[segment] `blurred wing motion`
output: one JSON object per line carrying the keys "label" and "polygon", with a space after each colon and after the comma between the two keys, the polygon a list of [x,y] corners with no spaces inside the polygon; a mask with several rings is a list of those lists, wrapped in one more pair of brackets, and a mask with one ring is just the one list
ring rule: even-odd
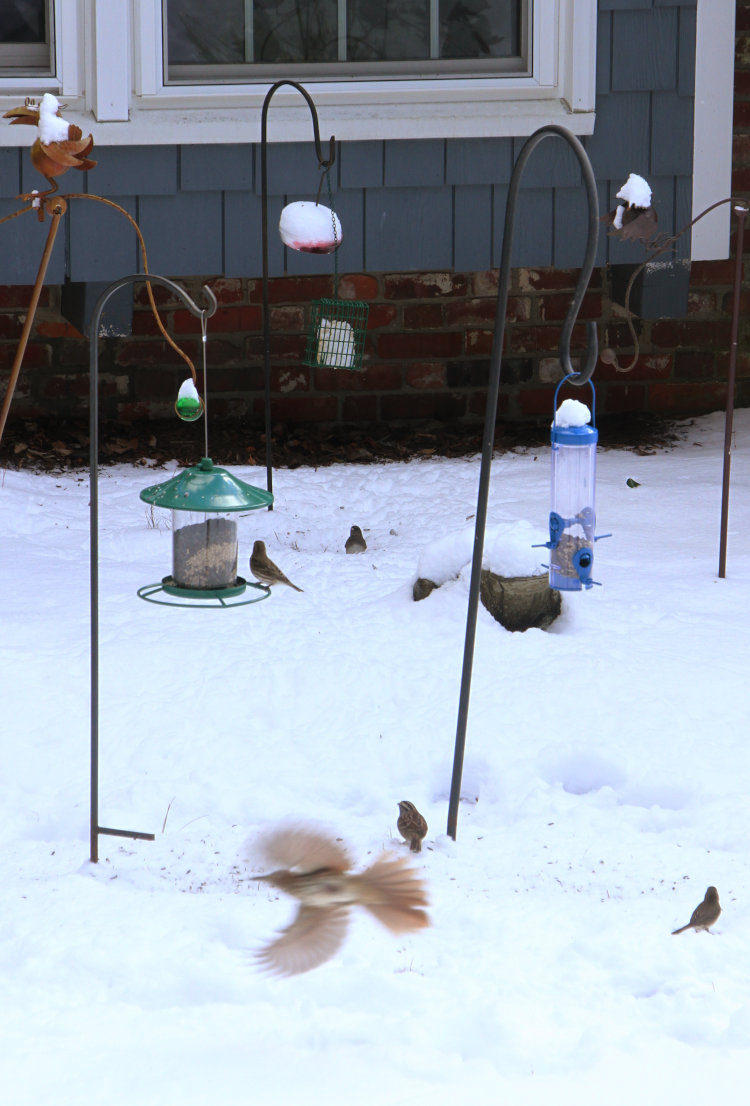
{"label": "blurred wing motion", "polygon": [[275,867],[293,868],[308,872],[323,868],[329,868],[345,871],[351,866],[351,861],[344,847],[324,832],[303,826],[288,826],[275,831],[264,839],[261,846],[263,858]]}
{"label": "blurred wing motion", "polygon": [[329,959],[341,946],[346,935],[351,907],[360,904],[393,933],[409,932],[430,925],[424,908],[427,904],[426,892],[419,874],[402,859],[383,856],[362,873],[350,874],[350,859],[340,843],[323,832],[305,827],[287,827],[276,831],[264,840],[263,849],[266,860],[277,869],[255,878],[294,896],[300,903],[295,919],[272,941],[256,954],[257,961],[265,969],[280,975],[293,975],[311,970]]}
{"label": "blurred wing motion", "polygon": [[350,912],[347,907],[320,908],[301,905],[292,923],[280,932],[279,936],[256,954],[256,961],[264,969],[278,975],[292,975],[304,973],[317,967],[333,956],[342,945],[346,935]]}

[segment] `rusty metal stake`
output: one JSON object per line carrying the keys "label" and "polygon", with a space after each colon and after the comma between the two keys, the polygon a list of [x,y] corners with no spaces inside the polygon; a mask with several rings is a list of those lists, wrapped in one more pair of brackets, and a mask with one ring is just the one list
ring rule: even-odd
{"label": "rusty metal stake", "polygon": [[736,368],[741,286],[742,282],[744,229],[745,219],[750,209],[742,204],[736,204],[733,208],[738,220],[735,248],[736,257],[733,299],[726,405],[720,534],[719,578],[725,578],[726,574],[728,520],[732,434],[733,430],[733,416],[736,382]]}
{"label": "rusty metal stake", "polygon": [[17,350],[0,416],[0,441],[1,443],[9,411],[33,324],[60,220],[67,209],[67,203],[60,197],[46,201],[45,208],[51,219],[47,238],[22,333]]}

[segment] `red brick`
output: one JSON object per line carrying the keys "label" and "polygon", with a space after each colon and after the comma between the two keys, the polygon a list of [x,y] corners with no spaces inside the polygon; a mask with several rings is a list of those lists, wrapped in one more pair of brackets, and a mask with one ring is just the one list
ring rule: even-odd
{"label": "red brick", "polygon": [[291,392],[310,391],[310,370],[305,366],[298,366],[293,368],[271,368],[271,392],[286,394]]}
{"label": "red brick", "polygon": [[370,395],[358,395],[354,396],[348,395],[343,397],[341,415],[343,422],[373,422],[378,421],[378,398]]}
{"label": "red brick", "polygon": [[734,78],[734,86],[735,96],[750,96],[750,71],[735,69]]}
{"label": "red brick", "polygon": [[398,390],[402,385],[402,371],[400,365],[389,363],[366,363],[361,371],[344,370],[321,367],[315,368],[315,388],[320,391],[373,391]]}
{"label": "red brick", "polygon": [[[544,321],[563,321],[566,317],[571,304],[571,295],[546,295],[539,298],[538,303],[539,320]],[[597,320],[602,317],[603,299],[601,293],[585,293],[578,316],[579,319],[593,319]]]}
{"label": "red brick", "polygon": [[735,264],[731,259],[713,261],[695,261],[691,262],[690,283],[690,288],[721,285],[733,285]]}
{"label": "red brick", "polygon": [[707,291],[695,292],[697,291],[690,291],[688,297],[688,315],[692,317],[699,315],[711,315],[716,313],[717,305],[717,298],[715,293]]}
{"label": "red brick", "polygon": [[447,272],[400,274],[388,275],[384,277],[384,296],[388,299],[423,299],[445,297],[464,296],[468,288],[468,279],[466,275]]}
{"label": "red brick", "polygon": [[[262,325],[262,309],[256,306],[220,307],[208,322],[208,333],[210,339],[211,334],[257,331]],[[182,334],[201,334],[201,324],[199,319],[186,309],[174,311],[172,315],[173,326],[175,335]]]}
{"label": "red brick", "polygon": [[383,395],[380,400],[381,414],[383,421],[389,421],[395,419],[430,418],[441,418],[454,419],[463,417],[466,411],[466,399],[461,393],[416,393],[393,395]]}
{"label": "red brick", "polygon": [[[43,368],[51,365],[51,348],[45,345],[29,342],[26,347],[22,362],[22,368]],[[2,342],[0,346],[0,368],[6,367],[10,368],[14,364],[17,349],[16,344]]]}
{"label": "red brick", "polygon": [[491,353],[494,341],[495,330],[481,330],[471,329],[466,331],[466,353],[473,355],[488,355]]}
{"label": "red brick", "polygon": [[[33,286],[16,285],[0,285],[0,309],[27,308],[31,300],[33,292]],[[43,287],[40,294],[39,306],[48,306],[50,302],[50,291],[49,287]]]}
{"label": "red brick", "polygon": [[739,100],[735,99],[734,103],[733,122],[734,128],[750,128],[750,101]]}
{"label": "red brick", "polygon": [[523,417],[547,415],[551,413],[554,393],[550,387],[543,388],[525,388],[518,391],[516,395],[517,407]]}
{"label": "red brick", "polygon": [[724,409],[726,401],[726,385],[717,383],[712,385],[679,383],[655,382],[648,386],[648,409],[651,413],[678,416],[693,415]]}
{"label": "red brick", "polygon": [[675,349],[683,347],[722,345],[727,344],[729,339],[729,324],[723,321],[659,320],[651,326],[651,339],[654,346],[665,349]]}
{"label": "red brick", "polygon": [[34,329],[39,336],[49,338],[71,338],[84,339],[83,334],[74,326],[64,320],[38,320],[35,324]]}
{"label": "red brick", "polygon": [[[152,283],[151,285],[154,301],[158,307],[183,307],[181,299],[168,288],[160,284]],[[143,284],[137,285],[134,294],[134,303],[143,306],[151,306],[145,281]]]}
{"label": "red brick", "polygon": [[624,413],[634,411],[642,411],[645,405],[646,397],[646,384],[637,384],[626,383],[622,384],[608,384],[603,393],[598,399],[598,414],[607,414]]}
{"label": "red brick", "polygon": [[[297,395],[293,396],[272,397],[272,413],[274,420],[308,422],[335,421],[338,413],[338,399],[334,396]],[[259,399],[253,406],[255,411],[260,414],[263,410],[263,402]]]}
{"label": "red brick", "polygon": [[369,301],[379,298],[379,286],[377,278],[364,274],[348,274],[339,278],[338,293],[340,298],[347,300]]}
{"label": "red brick", "polygon": [[[126,341],[121,344],[115,357],[115,364],[124,367],[145,367],[163,365],[180,365],[185,363],[182,357],[165,341],[146,340],[142,341]],[[191,343],[181,343],[181,349],[195,360],[198,352],[197,346]]]}
{"label": "red brick", "polygon": [[[45,399],[56,400],[62,398],[83,397],[89,395],[89,383],[87,375],[71,374],[64,375],[56,374],[44,377],[40,393]],[[113,381],[99,380],[99,393],[101,397],[116,394],[116,387]]]}
{"label": "red brick", "polygon": [[[487,396],[485,390],[480,390],[469,394],[468,409],[467,413],[478,417],[483,418],[485,414],[487,403]],[[501,391],[498,396],[498,401],[496,411],[498,417],[507,417],[510,411],[512,394],[510,393]]]}
{"label": "red brick", "polygon": [[[243,300],[244,293],[242,281],[236,278],[230,278],[216,277],[205,282],[212,290],[219,304],[225,304],[238,303]],[[197,305],[203,307],[202,298]]]}
{"label": "red brick", "polygon": [[579,271],[575,269],[557,269],[549,268],[543,269],[521,268],[516,271],[517,286],[522,292],[541,291],[553,291],[567,289],[574,290],[579,276]]}
{"label": "red brick", "polygon": [[368,314],[367,327],[368,330],[378,329],[390,325],[397,317],[398,313],[398,309],[395,305],[379,303],[370,305]]}
{"label": "red brick", "polygon": [[[435,329],[443,326],[443,305],[439,303],[420,303],[404,306],[403,323],[406,328],[415,329],[420,329],[424,328]],[[449,307],[455,305],[450,303]]]}
{"label": "red brick", "polygon": [[473,273],[471,277],[471,289],[476,297],[488,297],[496,299],[499,285],[499,270],[495,269],[487,271]]}
{"label": "red brick", "polygon": [[[161,333],[156,319],[151,310],[134,310],[132,318],[132,334],[138,336],[155,336]],[[163,318],[161,322],[166,322]]]}
{"label": "red brick", "polygon": [[[8,313],[4,314],[0,314],[0,338],[18,338],[22,332],[24,324],[20,313]],[[37,334],[47,337],[37,324],[34,328]]]}
{"label": "red brick", "polygon": [[714,374],[714,356],[712,351],[697,352],[693,351],[677,351],[674,356],[674,380],[705,380],[712,379]]}
{"label": "red brick", "polygon": [[[304,335],[296,336],[270,333],[270,353],[272,358],[291,361],[302,361],[305,355],[306,345],[306,339]],[[250,360],[262,361],[264,357],[264,338],[262,334],[253,334],[245,340],[245,357]]]}
{"label": "red brick", "polygon": [[444,364],[426,363],[413,363],[406,368],[406,382],[411,388],[437,390],[446,387],[446,369]]}
{"label": "red brick", "polygon": [[[271,307],[269,311],[269,324],[271,331],[300,332],[305,329],[305,311],[303,306],[286,305]],[[252,308],[258,312],[257,319],[252,325],[245,329],[259,330],[263,327],[262,309]]]}
{"label": "red brick", "polygon": [[[313,276],[280,277],[269,280],[269,304],[287,303],[296,304],[304,304],[316,299],[333,298],[333,276],[322,276]],[[262,303],[262,281],[257,281],[248,291],[248,298],[251,303]]]}
{"label": "red brick", "polygon": [[378,353],[380,357],[398,359],[427,358],[434,357],[449,358],[458,356],[461,352],[462,336],[459,332],[448,332],[394,333],[382,333],[378,338]]}

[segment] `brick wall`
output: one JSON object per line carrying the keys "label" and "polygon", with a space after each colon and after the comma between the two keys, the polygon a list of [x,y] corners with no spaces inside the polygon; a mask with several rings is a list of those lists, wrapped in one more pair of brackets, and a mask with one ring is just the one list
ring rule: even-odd
{"label": "brick wall", "polygon": [[[305,367],[305,303],[332,294],[330,277],[277,278],[270,282],[272,345],[272,407],[274,420],[364,422],[420,418],[463,419],[482,418],[494,322],[497,271],[473,273],[450,272],[342,275],[338,291],[342,298],[366,300],[370,306],[366,362],[362,373]],[[640,359],[627,375],[600,361],[596,373],[598,413],[647,412],[685,417],[721,408],[725,402],[734,261],[693,263],[686,317],[638,321]],[[560,377],[556,344],[577,275],[575,270],[523,269],[513,271],[498,415],[508,420],[542,420],[550,417],[550,384]],[[261,281],[222,279],[209,281],[221,305],[209,328],[209,398],[213,415],[263,420]],[[124,421],[168,416],[185,368],[159,334],[143,290],[137,293],[131,338],[102,340],[100,350],[102,415]],[[88,342],[60,316],[60,288],[44,289],[10,417],[76,416],[85,413],[88,388]],[[750,0],[738,0],[733,195],[750,197]],[[597,320],[601,347],[612,346],[624,364],[633,348],[622,314],[612,298],[612,272],[596,270],[579,318]],[[0,286],[0,396],[4,393],[31,289]],[[198,364],[202,346],[197,321],[162,289],[155,290],[167,330]],[[750,407],[750,349],[747,318],[750,293],[743,293],[738,366],[737,405]],[[200,279],[181,282],[200,303]],[[573,335],[573,355],[584,346],[582,325]],[[750,274],[750,228],[746,238],[745,285]]]}

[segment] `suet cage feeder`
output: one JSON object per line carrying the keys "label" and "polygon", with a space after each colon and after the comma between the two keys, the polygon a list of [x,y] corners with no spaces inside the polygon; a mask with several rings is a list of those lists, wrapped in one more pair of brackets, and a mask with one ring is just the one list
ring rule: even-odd
{"label": "suet cage feeder", "polygon": [[[199,464],[178,473],[166,482],[143,489],[139,498],[155,507],[171,511],[172,529],[172,573],[158,584],[140,588],[138,594],[142,599],[167,605],[195,605],[228,606],[257,601],[268,597],[268,588],[248,582],[238,574],[238,514],[268,506],[274,500],[271,494],[239,480],[225,469],[215,466],[210,458],[204,457]],[[245,597],[248,588],[253,589],[252,598]]]}

